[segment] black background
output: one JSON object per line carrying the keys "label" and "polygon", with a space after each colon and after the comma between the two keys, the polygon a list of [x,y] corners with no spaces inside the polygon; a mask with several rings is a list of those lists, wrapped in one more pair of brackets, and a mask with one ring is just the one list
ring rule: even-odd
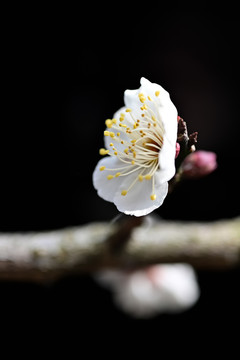
{"label": "black background", "polygon": [[[199,131],[198,148],[217,152],[219,168],[207,178],[182,184],[155,213],[166,219],[201,220],[210,221],[239,215],[239,45],[239,22],[232,9],[210,9],[206,2],[196,3],[196,8],[190,9],[182,4],[165,6],[161,2],[157,4],[145,4],[132,10],[125,4],[85,4],[75,8],[55,7],[15,8],[5,12],[6,24],[2,36],[2,96],[0,197],[1,201],[0,228],[1,232],[12,232],[54,229],[96,221],[109,221],[117,215],[116,207],[98,197],[92,185],[92,172],[99,158],[98,150],[103,144],[102,132],[105,128],[104,121],[123,105],[123,90],[138,88],[141,76],[162,85],[168,91],[181,116],[187,122],[189,131]],[[115,309],[109,293],[102,289],[88,276],[68,278],[47,286],[1,282],[0,287],[0,301],[2,312],[2,327],[7,339],[18,339],[19,350],[29,352],[29,343],[33,342],[43,349],[50,345],[67,353],[86,348],[90,356],[94,348],[88,341],[96,345],[100,355],[111,354],[109,337],[116,350],[126,355],[129,348],[159,352],[166,350],[171,354],[175,349],[181,354],[210,353],[225,349],[231,353],[236,347],[237,331],[233,327],[239,320],[239,270],[226,271],[197,271],[202,295],[195,307],[180,315],[161,315],[152,320],[134,320]],[[189,348],[192,343],[195,352]]]}

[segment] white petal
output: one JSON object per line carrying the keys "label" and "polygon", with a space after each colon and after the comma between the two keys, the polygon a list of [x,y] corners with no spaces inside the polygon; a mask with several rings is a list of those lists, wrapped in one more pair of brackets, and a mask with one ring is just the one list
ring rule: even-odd
{"label": "white petal", "polygon": [[[169,94],[164,88],[157,84],[151,82],[144,78],[141,78],[141,91],[145,93],[150,95],[153,99],[158,100],[154,102],[157,107],[158,105],[158,111],[164,127],[166,135],[171,143],[176,143],[177,131],[177,110],[175,106],[172,102],[170,98]],[[159,95],[156,99],[155,94],[156,91],[160,91]],[[154,109],[156,112],[156,107]]]}
{"label": "white petal", "polygon": [[124,102],[127,108],[129,108],[134,111],[139,111],[140,104],[138,96],[139,92],[140,92],[139,89],[135,90],[131,90],[127,89],[129,90],[125,90],[124,95]]}
{"label": "white petal", "polygon": [[175,174],[175,167],[176,141],[174,145],[173,146],[165,137],[164,143],[160,152],[159,153],[159,166],[160,168],[156,173],[157,178],[160,183],[163,183],[170,180]]}
{"label": "white petal", "polygon": [[170,99],[170,101],[164,104],[159,110],[162,122],[164,127],[165,133],[165,137],[167,137],[168,141],[175,146],[176,146],[177,134],[177,111],[174,105]]}
{"label": "white petal", "polygon": [[155,83],[151,83],[150,81],[143,77],[142,77],[140,81],[141,85],[139,89],[133,90],[126,90],[124,93],[124,101],[126,106],[133,109],[138,108],[139,108],[139,104],[140,104],[138,96],[139,93],[143,93],[146,97],[147,96],[149,95],[152,99],[156,99],[155,94],[156,91],[160,91],[160,94],[157,99],[160,107],[163,106],[172,105],[175,107],[172,102],[170,98],[169,93],[161,86]]}
{"label": "white petal", "polygon": [[143,77],[142,77],[140,81],[141,85],[141,92],[146,93],[144,94],[149,95],[153,98],[155,98],[155,93],[156,91],[160,91],[160,94],[158,98],[160,100],[160,104],[165,103],[171,101],[169,95],[169,93],[161,86],[155,83],[150,82],[150,81]]}
{"label": "white petal", "polygon": [[130,185],[136,178],[138,174],[132,174],[122,182],[113,200],[119,211],[123,212],[128,215],[140,216],[144,216],[161,206],[167,194],[168,190],[168,182],[161,184],[156,180],[155,188],[156,200],[151,200],[152,188],[152,180],[145,180],[145,179],[141,182],[138,180],[125,196],[120,195],[122,190],[127,190]]}
{"label": "white petal", "polygon": [[189,264],[166,264],[156,265],[132,272],[126,272],[107,270],[101,272],[94,277],[102,285],[107,287],[113,291],[114,300],[121,309],[133,316],[140,318],[146,318],[154,316],[160,313],[175,313],[180,312],[194,305],[199,298],[200,292],[195,272]]}
{"label": "white petal", "polygon": [[191,266],[187,264],[168,264],[162,265],[162,273],[159,279],[159,288],[166,297],[166,309],[169,311],[175,311],[183,309],[188,307],[192,305],[196,302],[198,298],[200,293],[195,272]]}
{"label": "white petal", "polygon": [[107,179],[107,175],[110,174],[115,175],[118,170],[114,171],[110,171],[106,170],[100,171],[100,166],[104,166],[107,168],[114,169],[123,166],[122,164],[117,158],[108,156],[100,160],[97,165],[93,173],[93,184],[95,188],[98,192],[98,195],[107,201],[113,202],[113,198],[121,184],[123,178],[119,177],[114,177],[113,179],[109,180]]}

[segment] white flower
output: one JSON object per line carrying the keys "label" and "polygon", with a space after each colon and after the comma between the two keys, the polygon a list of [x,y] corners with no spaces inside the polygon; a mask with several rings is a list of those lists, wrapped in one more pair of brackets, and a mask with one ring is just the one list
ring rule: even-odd
{"label": "white flower", "polygon": [[177,111],[168,94],[161,86],[151,82],[144,78],[141,78],[141,87],[136,90],[125,90],[124,97],[125,106],[115,113],[114,118],[106,120],[107,129],[104,133],[105,137],[105,145],[106,149],[100,149],[100,155],[109,155],[98,162],[93,174],[93,182],[94,186],[98,191],[98,195],[104,199],[112,202],[117,206],[118,210],[126,214],[138,216],[146,215],[161,206],[168,192],[168,181],[175,175],[175,161],[177,130]]}
{"label": "white flower", "polygon": [[122,310],[132,316],[140,318],[146,318],[155,316],[161,313],[174,313],[183,311],[194,305],[198,298],[200,293],[195,273],[192,267],[186,264],[175,264],[169,265],[166,264],[162,265],[156,265],[140,270],[128,273],[122,271],[109,270],[100,272],[95,279],[101,284],[112,290],[115,303]]}

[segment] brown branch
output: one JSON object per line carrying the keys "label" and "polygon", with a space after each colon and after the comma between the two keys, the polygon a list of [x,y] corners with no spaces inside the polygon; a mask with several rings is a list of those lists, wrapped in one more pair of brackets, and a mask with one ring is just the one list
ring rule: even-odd
{"label": "brown branch", "polygon": [[51,281],[68,274],[88,272],[93,272],[106,267],[134,268],[156,263],[186,262],[197,268],[214,268],[218,269],[232,267],[240,265],[240,218],[229,220],[223,220],[210,223],[191,223],[164,221],[153,222],[150,217],[136,221],[135,217],[123,217],[122,222],[108,223],[94,223],[74,228],[70,228],[47,232],[19,234],[0,234],[0,279],[5,279],[31,281]]}

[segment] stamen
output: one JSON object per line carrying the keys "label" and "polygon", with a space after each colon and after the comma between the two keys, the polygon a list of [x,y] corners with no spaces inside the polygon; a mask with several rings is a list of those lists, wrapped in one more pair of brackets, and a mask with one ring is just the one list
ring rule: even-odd
{"label": "stamen", "polygon": [[147,100],[146,99],[143,93],[139,93],[138,96],[140,101],[143,103]]}
{"label": "stamen", "polygon": [[[124,113],[120,113],[119,119],[107,119],[105,123],[107,127],[115,131],[104,130],[104,136],[109,136],[114,140],[108,145],[112,150],[100,149],[99,153],[102,155],[116,156],[119,162],[123,163],[123,166],[113,169],[109,169],[104,166],[99,167],[100,171],[107,170],[113,173],[106,176],[108,180],[119,177],[127,176],[135,172],[136,176],[128,189],[120,191],[124,197],[138,181],[148,180],[152,180],[152,191],[149,195],[152,200],[156,200],[156,196],[154,187],[154,176],[159,167],[158,160],[162,146],[165,132],[158,108],[159,107],[157,99],[153,99],[148,94],[139,93],[138,98],[142,104],[140,108],[143,112],[141,115],[130,108],[126,108]],[[160,95],[160,91],[155,91],[156,98]],[[151,101],[152,106],[148,107],[148,101]]]}
{"label": "stamen", "polygon": [[105,122],[106,126],[109,128],[113,127],[112,126],[112,120],[111,119],[107,119]]}
{"label": "stamen", "polygon": [[99,154],[102,155],[107,155],[109,152],[110,151],[103,148],[102,147],[99,151]]}
{"label": "stamen", "polygon": [[107,175],[107,179],[110,180],[114,178],[114,176],[112,175]]}
{"label": "stamen", "polygon": [[153,201],[156,200],[155,188],[154,184],[155,186],[155,181],[153,176],[152,181],[152,193],[150,197],[152,201],[153,199]]}

